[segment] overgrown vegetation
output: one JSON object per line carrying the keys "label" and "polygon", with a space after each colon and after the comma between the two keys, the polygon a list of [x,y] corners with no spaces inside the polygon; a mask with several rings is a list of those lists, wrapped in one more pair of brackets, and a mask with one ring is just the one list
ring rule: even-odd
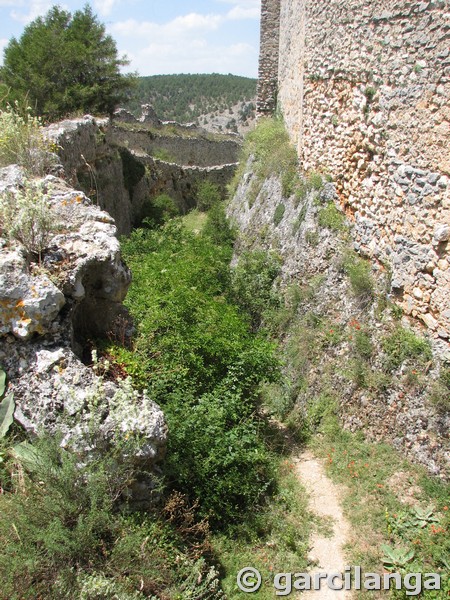
{"label": "overgrown vegetation", "polygon": [[257,127],[247,135],[243,148],[239,167],[230,186],[230,190],[233,194],[247,167],[248,161],[251,155],[254,160],[252,167],[253,173],[252,189],[251,194],[255,199],[261,189],[264,180],[272,176],[279,176],[282,182],[284,196],[288,196],[293,192],[295,183],[298,179],[297,173],[298,161],[296,152],[290,141],[283,122],[281,118],[266,118],[260,120]]}

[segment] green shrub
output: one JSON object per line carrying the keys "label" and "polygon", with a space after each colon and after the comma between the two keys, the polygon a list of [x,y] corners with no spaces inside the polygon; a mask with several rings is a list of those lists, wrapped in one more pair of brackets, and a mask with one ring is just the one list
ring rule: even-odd
{"label": "green shrub", "polygon": [[313,190],[318,191],[322,189],[323,185],[323,178],[321,174],[316,172],[310,172],[307,178],[308,187]]}
{"label": "green shrub", "polygon": [[280,306],[280,296],[274,289],[274,282],[280,271],[280,260],[276,257],[261,250],[243,253],[240,257],[238,263],[232,272],[231,299],[250,316],[253,329],[256,330],[262,323],[264,316],[267,312]]}
{"label": "green shrub", "polygon": [[320,226],[325,227],[331,230],[336,231],[342,231],[346,229],[345,222],[345,218],[343,214],[338,210],[334,203],[335,202],[330,202],[327,206],[321,209],[318,214],[318,222]]}
{"label": "green shrub", "polygon": [[319,233],[315,230],[307,230],[305,233],[305,240],[307,244],[313,247],[317,246],[319,242]]}
{"label": "green shrub", "polygon": [[232,246],[236,238],[236,229],[231,225],[229,220],[226,215],[224,204],[221,202],[216,202],[208,212],[206,223],[203,229],[203,235],[205,236],[213,242],[221,246]]}
{"label": "green shrub", "polygon": [[53,145],[42,136],[42,122],[36,117],[32,116],[30,107],[22,110],[17,102],[13,107],[9,105],[0,111],[0,168],[12,164],[22,165],[31,175],[43,175],[55,161],[54,157],[51,153],[54,149]]}
{"label": "green shrub", "polygon": [[278,226],[283,218],[285,211],[285,205],[281,203],[282,204],[278,204],[275,210],[273,220],[275,226]]}
{"label": "green shrub", "polygon": [[240,377],[232,377],[227,380],[215,391],[196,400],[180,402],[177,398],[167,407],[167,418],[170,431],[166,468],[169,480],[187,492],[192,501],[200,500],[200,514],[208,517],[215,528],[242,520],[250,509],[256,509],[275,482],[274,462],[262,439],[257,422],[252,416],[254,404],[246,400],[244,395],[238,391],[242,384]]}
{"label": "green shrub", "polygon": [[151,227],[164,224],[179,214],[179,209],[174,199],[167,194],[163,193],[150,200],[145,207],[145,218],[144,222]]}
{"label": "green shrub", "polygon": [[355,253],[350,253],[344,260],[343,268],[349,278],[353,292],[358,299],[363,304],[368,304],[373,301],[375,292],[374,287],[374,282],[372,277],[370,263],[358,257]]}
{"label": "green shrub", "polygon": [[219,186],[211,182],[206,180],[207,181],[200,182],[197,187],[197,208],[201,211],[206,211],[216,205],[220,203],[222,199],[220,191]]}
{"label": "green shrub", "polygon": [[405,360],[410,359],[421,362],[432,360],[432,353],[430,343],[426,340],[417,336],[412,332],[398,325],[393,332],[382,340],[382,346],[384,353],[384,368],[388,371],[392,371],[398,368]]}
{"label": "green shrub", "polygon": [[374,349],[371,337],[369,332],[363,330],[359,330],[354,333],[354,337],[353,344],[355,355],[365,360],[368,360],[372,357]]}
{"label": "green shrub", "polygon": [[0,196],[0,234],[8,239],[18,241],[25,249],[30,256],[36,255],[41,262],[43,251],[47,249],[49,243],[58,227],[54,213],[51,208],[48,195],[45,194],[42,183],[26,180],[21,191],[14,192],[4,191]]}

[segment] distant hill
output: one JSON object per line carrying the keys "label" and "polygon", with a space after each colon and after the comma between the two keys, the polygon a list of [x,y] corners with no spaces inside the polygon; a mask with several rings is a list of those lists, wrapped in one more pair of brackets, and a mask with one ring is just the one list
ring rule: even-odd
{"label": "distant hill", "polygon": [[256,86],[257,80],[240,76],[215,74],[182,74],[178,75],[162,75],[142,77],[138,78],[138,86],[133,96],[125,107],[137,116],[141,113],[140,108],[142,104],[151,104],[160,118],[164,120],[174,120],[181,123],[194,122],[199,124],[210,130],[229,131],[245,131],[254,119],[254,115],[256,100]]}

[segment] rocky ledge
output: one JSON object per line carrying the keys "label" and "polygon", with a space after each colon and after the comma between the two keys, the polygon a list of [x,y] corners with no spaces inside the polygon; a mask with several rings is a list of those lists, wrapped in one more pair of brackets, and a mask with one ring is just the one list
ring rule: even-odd
{"label": "rocky ledge", "polygon": [[[118,435],[136,439],[134,462],[144,472],[154,471],[164,454],[167,432],[162,410],[145,395],[135,392],[128,381],[108,381],[104,369],[87,367],[82,361],[84,348],[88,339],[113,333],[119,322],[124,329],[126,322],[126,312],[122,304],[131,280],[130,272],[122,260],[114,221],[109,214],[94,206],[86,195],[70,187],[62,178],[48,176],[39,183],[52,217],[51,237],[39,260],[12,238],[0,240],[0,365],[6,372],[15,401],[15,420],[31,434],[43,431],[60,436],[64,445],[92,452],[92,438],[88,444],[86,433],[96,418],[95,446],[99,449],[115,443]],[[16,165],[0,170],[0,194],[12,196],[21,193],[26,179],[23,171]],[[134,499],[143,504],[150,498],[151,478],[143,479],[132,488]],[[3,223],[2,230],[7,232],[8,224]]]}

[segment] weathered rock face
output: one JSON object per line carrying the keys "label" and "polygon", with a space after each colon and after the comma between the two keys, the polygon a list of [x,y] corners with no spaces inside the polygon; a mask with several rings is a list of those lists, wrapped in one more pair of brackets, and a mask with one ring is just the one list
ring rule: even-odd
{"label": "weathered rock face", "polygon": [[[283,259],[282,277],[284,286],[293,284],[307,290],[299,305],[297,318],[306,318],[308,314],[329,324],[328,334],[341,333],[338,338],[323,349],[318,362],[310,365],[304,376],[308,383],[308,391],[299,393],[296,404],[303,406],[318,397],[323,392],[324,381],[333,389],[339,403],[340,417],[345,427],[353,431],[361,429],[371,439],[390,442],[398,449],[436,475],[448,477],[450,462],[450,446],[448,436],[450,412],[440,412],[430,403],[429,394],[441,364],[450,361],[450,354],[445,340],[431,337],[423,324],[408,317],[403,318],[403,324],[407,329],[414,327],[418,335],[429,337],[436,356],[434,366],[420,384],[414,382],[415,374],[406,363],[394,373],[385,387],[358,386],[353,379],[343,375],[354,368],[354,351],[352,339],[360,327],[369,330],[374,350],[370,368],[374,374],[383,374],[382,340],[396,328],[393,317],[388,309],[381,310],[377,304],[362,304],[353,292],[352,287],[343,267],[346,257],[352,250],[351,234],[340,233],[320,224],[320,212],[337,197],[335,184],[326,183],[319,192],[309,192],[303,199],[283,198],[281,182],[276,178],[266,179],[256,200],[249,206],[253,179],[252,166],[249,162],[248,169],[229,208],[229,214],[240,230],[236,252],[259,247],[273,251]],[[372,272],[380,297],[384,296],[390,273],[381,265],[374,262]],[[279,223],[275,216],[281,205],[283,214]]]}
{"label": "weathered rock face", "polygon": [[[56,226],[40,265],[31,261],[19,244],[2,242],[0,249],[0,364],[6,372],[16,403],[15,418],[29,432],[45,431],[63,436],[65,445],[89,456],[92,452],[115,444],[118,436],[134,437],[137,441],[132,458],[139,472],[153,471],[164,455],[167,432],[163,414],[159,407],[144,395],[133,391],[129,382],[108,382],[98,370],[86,367],[80,359],[86,339],[106,335],[114,331],[118,321],[126,328],[126,315],[122,303],[131,280],[131,273],[121,259],[116,227],[111,216],[93,204],[84,193],[74,190],[62,179],[50,175],[42,182]],[[145,475],[130,492],[134,501],[144,504],[150,500],[153,480]],[[13,190],[20,187],[24,176],[20,169],[11,167],[4,171],[3,189]],[[96,420],[94,439],[91,434],[93,419]]]}
{"label": "weathered rock face", "polygon": [[325,0],[321,2],[285,0],[266,0],[272,9],[263,13],[263,18],[271,20],[263,26],[262,57],[268,53],[278,35],[278,100],[293,142],[297,145],[302,169],[330,173],[336,183],[339,203],[355,224],[354,235],[361,252],[391,267],[398,302],[406,313],[422,321],[436,338],[450,339],[450,264],[447,231],[450,221],[450,170],[448,154],[449,140],[450,56],[448,46],[448,3],[443,1],[420,2],[376,0],[371,2]]}

